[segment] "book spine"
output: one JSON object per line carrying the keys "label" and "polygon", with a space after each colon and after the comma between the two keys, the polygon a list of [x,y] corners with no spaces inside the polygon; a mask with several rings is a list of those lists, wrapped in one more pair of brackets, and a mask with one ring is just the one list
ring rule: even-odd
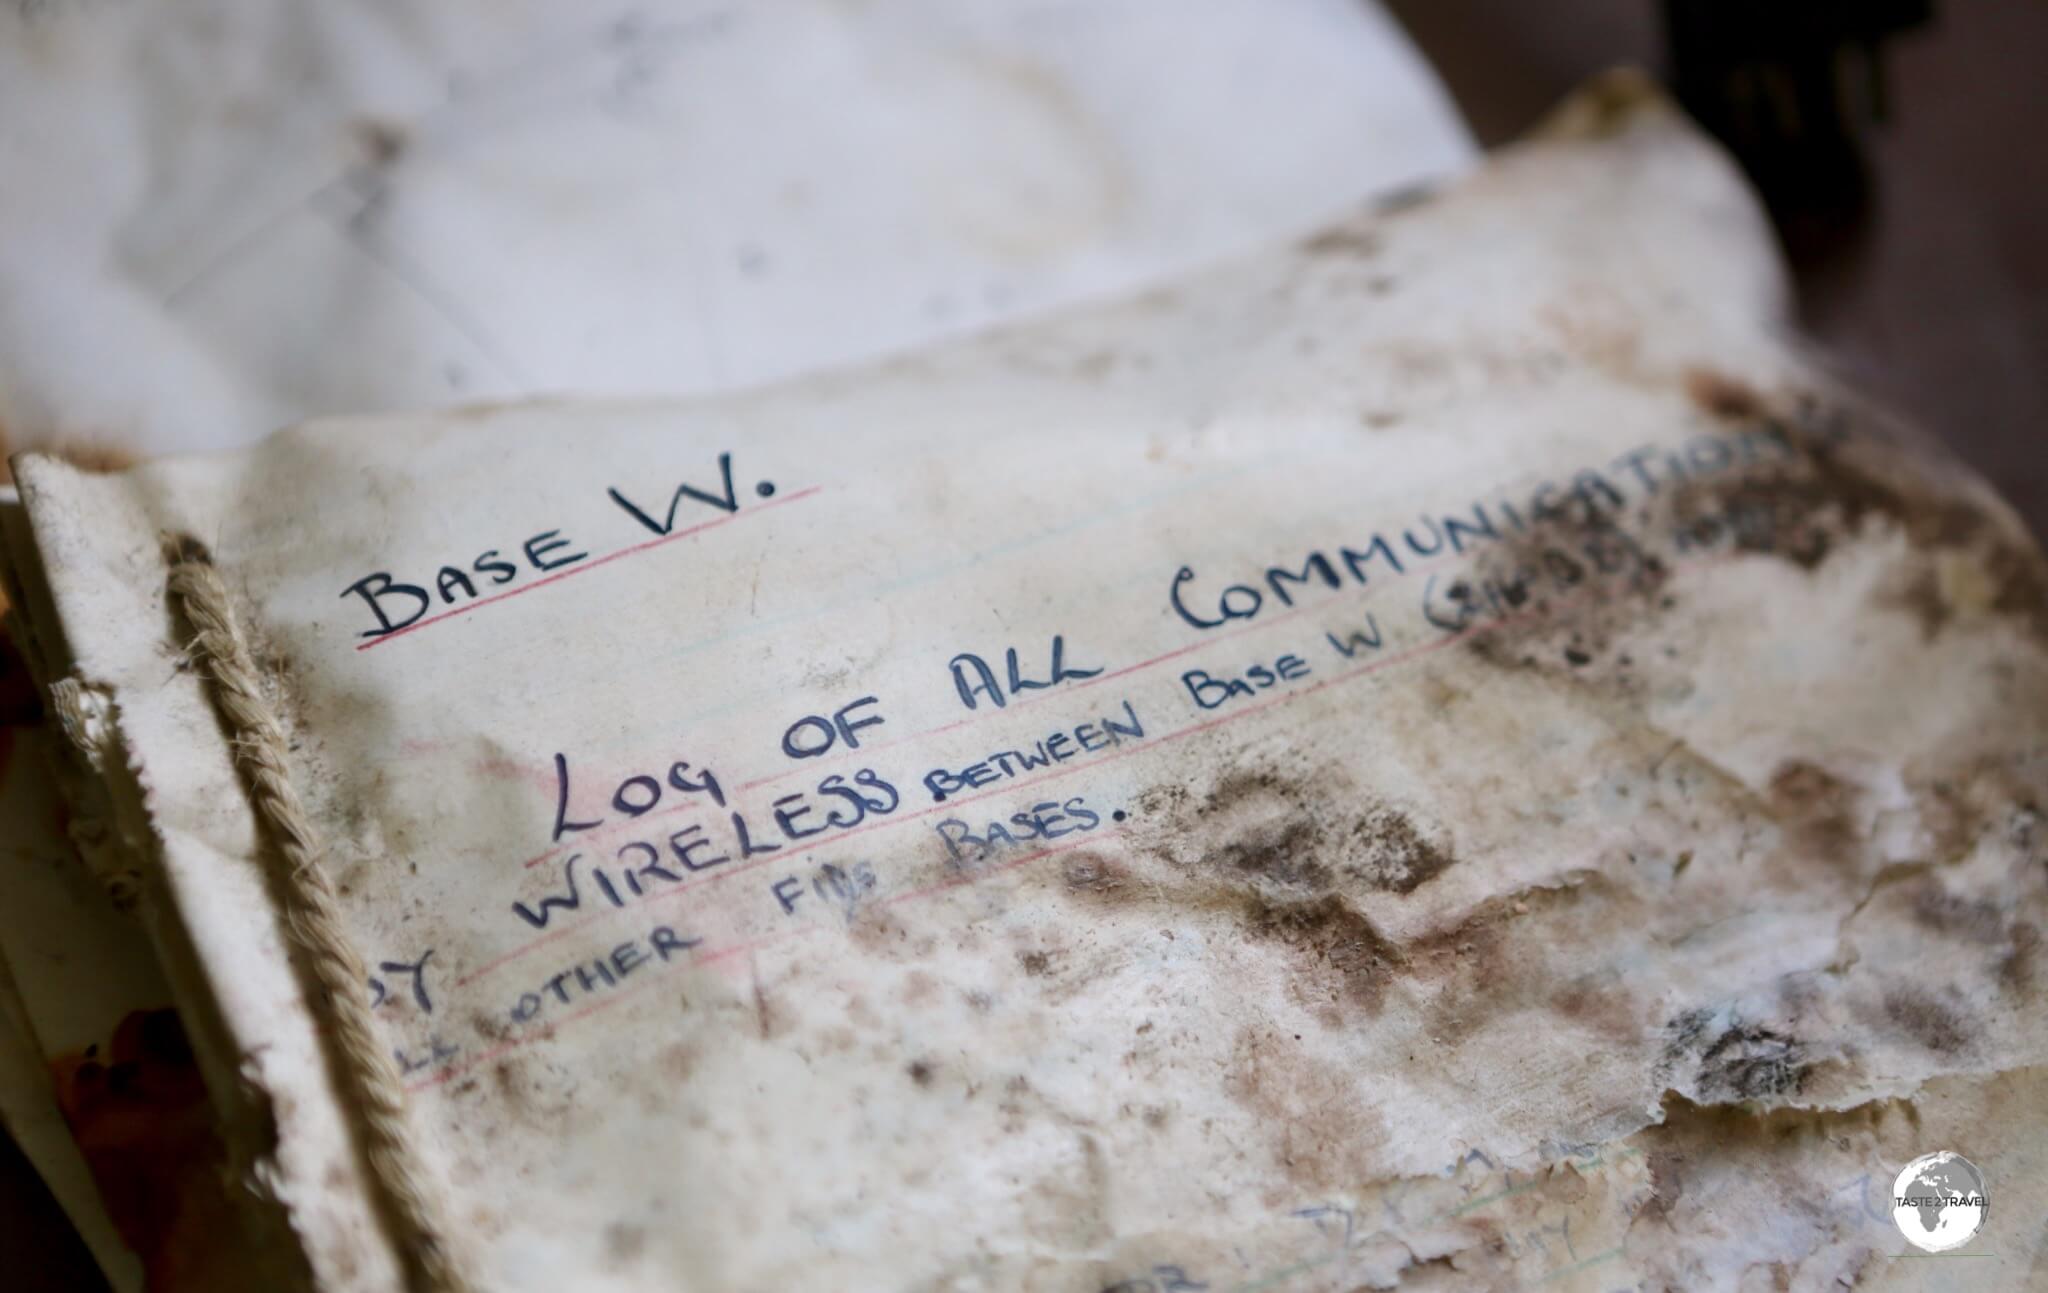
{"label": "book spine", "polygon": [[289,930],[320,990],[307,993],[344,1089],[350,1124],[411,1293],[466,1293],[472,1285],[457,1262],[443,1214],[441,1186],[414,1148],[407,1125],[403,1080],[378,1034],[368,991],[369,970],[349,939],[339,899],[325,870],[318,831],[290,777],[287,736],[267,700],[260,672],[237,620],[228,591],[202,545],[182,538],[171,545],[168,591],[192,632],[188,653],[210,681],[212,698],[228,728],[233,756],[259,821]]}

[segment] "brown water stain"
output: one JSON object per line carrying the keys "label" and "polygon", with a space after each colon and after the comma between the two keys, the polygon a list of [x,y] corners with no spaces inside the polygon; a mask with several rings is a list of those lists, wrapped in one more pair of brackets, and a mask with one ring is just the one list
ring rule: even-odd
{"label": "brown water stain", "polygon": [[[1358,888],[1408,894],[1455,865],[1457,856],[1423,832],[1409,815],[1387,804],[1371,804],[1370,797],[1333,770],[1304,775],[1257,768],[1233,770],[1217,782],[1192,814],[1183,816],[1185,830],[1197,838],[1222,836],[1202,853],[1199,866],[1264,881],[1282,889],[1317,893]],[[1361,811],[1351,807],[1362,799],[1369,804]]]}
{"label": "brown water stain", "polygon": [[1406,895],[1453,866],[1457,859],[1420,833],[1410,818],[1394,809],[1382,807],[1371,810],[1356,821],[1352,828],[1353,841],[1365,852],[1362,860],[1347,863],[1344,872],[1376,888]]}
{"label": "brown water stain", "polygon": [[1914,986],[1898,985],[1885,992],[1882,1002],[1884,1014],[1889,1022],[1924,1049],[1938,1054],[1954,1056],[1970,1048],[1975,1030],[1965,1013],[1957,1006],[1924,989]]}
{"label": "brown water stain", "polygon": [[[1062,860],[1058,890],[1074,901],[1102,907],[1157,907],[1166,915],[1226,922],[1251,944],[1277,950],[1291,963],[1290,992],[1333,1023],[1349,1010],[1378,1011],[1404,960],[1368,914],[1370,894],[1408,894],[1457,863],[1454,852],[1433,840],[1404,813],[1385,805],[1353,807],[1364,796],[1341,774],[1326,770],[1306,773],[1262,765],[1227,771],[1205,793],[1178,786],[1155,787],[1134,797],[1141,823],[1133,829],[1134,855],[1121,861],[1084,849]],[[1049,962],[1026,962],[1027,974],[1051,969]]]}
{"label": "brown water stain", "polygon": [[1688,394],[1718,419],[1740,423],[1784,448],[1779,460],[1717,476],[1691,480],[1672,492],[1666,505],[1677,525],[1703,542],[1721,544],[1739,552],[1776,555],[1810,571],[1872,526],[1901,533],[1920,564],[1907,570],[1890,595],[1919,617],[1929,638],[1946,623],[1953,611],[1933,562],[1946,553],[1976,573],[1987,609],[2022,621],[2034,635],[2048,640],[2048,564],[2026,534],[1948,468],[1892,438],[1862,406],[1798,391],[1768,399],[1727,376],[1696,370],[1688,377]]}
{"label": "brown water stain", "polygon": [[1930,880],[1915,891],[1911,910],[1914,920],[1924,928],[1981,944],[2003,944],[2006,940],[2005,918],[2000,904],[1987,898],[1967,898],[1950,893],[1938,882]]}
{"label": "brown water stain", "polygon": [[1702,411],[1717,419],[1739,421],[1761,416],[1764,411],[1764,401],[1754,388],[1741,380],[1706,367],[1694,366],[1686,369],[1681,377],[1685,395]]}
{"label": "brown water stain", "polygon": [[[1445,579],[1443,608],[1484,607],[1470,622],[1484,626],[1465,644],[1468,655],[1505,670],[1545,673],[1631,696],[1641,685],[1636,659],[1678,652],[1690,637],[1659,642],[1657,628],[1679,604],[1667,578],[1673,569],[1723,556],[1768,556],[1810,573],[1865,535],[1903,535],[1908,551],[1873,599],[1912,616],[1928,641],[1968,613],[1989,612],[2015,620],[2037,639],[2048,643],[2048,563],[2021,530],[1958,477],[1900,443],[1863,406],[1802,391],[1767,392],[1729,373],[1695,365],[1677,383],[1685,398],[1721,428],[1714,435],[1668,446],[1672,453],[1704,452],[1718,467],[1695,467],[1646,497],[1638,486],[1624,508],[1619,489],[1575,482],[1569,504],[1535,515]],[[1635,640],[1634,660],[1615,647],[1623,637]]]}
{"label": "brown water stain", "polygon": [[1468,605],[1480,611],[1472,621],[1481,628],[1465,644],[1466,656],[1506,671],[1569,674],[1580,685],[1603,684],[1633,690],[1635,662],[1614,649],[1617,641],[1650,631],[1677,605],[1666,590],[1672,568],[1657,548],[1658,523],[1646,516],[1631,520],[1610,507],[1597,486],[1588,485],[1587,491],[1520,532],[1504,531],[1502,542],[1481,552],[1465,570],[1447,582],[1443,604],[1455,614]]}
{"label": "brown water stain", "polygon": [[1426,997],[1425,1032],[1441,1044],[1460,1045],[1498,1020],[1528,1011],[1565,1011],[1594,1032],[1622,1037],[1636,1032],[1626,992],[1578,973],[1568,951],[1586,929],[1615,920],[1613,887],[1595,875],[1570,884],[1495,895],[1425,935],[1401,946],[1406,976]]}
{"label": "brown water stain", "polygon": [[2017,993],[2030,992],[2036,981],[2036,969],[2043,941],[2040,928],[2031,922],[2015,921],[2008,930],[2008,948],[1998,959],[1996,969],[1999,980],[2009,989]]}
{"label": "brown water stain", "polygon": [[646,1231],[641,1227],[622,1222],[612,1222],[605,1227],[603,1238],[608,1263],[614,1266],[631,1264],[641,1257],[645,1249],[647,1236]]}
{"label": "brown water stain", "polygon": [[1856,810],[1861,790],[1811,762],[1794,759],[1780,764],[1770,779],[1767,798],[1773,818],[1787,831],[1788,842],[1805,857],[1843,866],[1854,865],[1860,855]]}
{"label": "brown water stain", "polygon": [[[2012,901],[1989,896],[1970,896],[1953,892],[1938,878],[1927,878],[1910,892],[1904,911],[1915,927],[1933,937],[1951,940],[1982,952],[1978,965],[1986,978],[2006,992],[2025,996],[2034,989],[2042,940],[2040,929],[2034,922],[2012,915]],[[1953,1003],[1953,992],[1945,996],[1910,987],[1892,992],[1885,997],[1886,1020],[1929,1049],[1944,1052],[1967,1048],[1969,1037],[1975,1033],[1968,1011]],[[1933,863],[1916,863],[1914,868],[1925,872]]]}
{"label": "brown water stain", "polygon": [[1267,1137],[1265,1152],[1297,1192],[1313,1192],[1352,1187],[1385,1174],[1379,1155],[1389,1139],[1388,1126],[1355,1073],[1303,1053],[1300,1042],[1277,1030],[1248,1028],[1239,1033],[1224,1081],[1224,1093],[1251,1113]]}
{"label": "brown water stain", "polygon": [[1591,976],[1583,976],[1568,981],[1551,995],[1550,1004],[1556,1014],[1617,1046],[1632,1046],[1642,1034],[1636,1002],[1624,984]]}
{"label": "brown water stain", "polygon": [[1382,248],[1382,238],[1376,231],[1353,224],[1345,224],[1330,228],[1304,239],[1299,245],[1300,251],[1313,256],[1333,256],[1364,259],[1377,255]]}
{"label": "brown water stain", "polygon": [[1316,823],[1305,816],[1293,816],[1249,826],[1214,846],[1203,856],[1204,865],[1227,869],[1268,880],[1282,886],[1321,891],[1331,884],[1330,870],[1313,855],[1321,834]]}
{"label": "brown water stain", "polygon": [[1272,901],[1255,897],[1243,911],[1243,928],[1253,939],[1278,944],[1293,954],[1301,973],[1297,986],[1306,994],[1319,987],[1330,996],[1375,1012],[1380,1006],[1386,990],[1404,959],[1359,910],[1336,895],[1326,895],[1309,901]]}
{"label": "brown water stain", "polygon": [[1940,577],[1931,562],[1919,562],[1898,574],[1880,594],[1881,604],[1887,604],[1911,616],[1919,626],[1923,643],[1933,641],[1954,617],[1955,609],[1943,593]]}
{"label": "brown water stain", "polygon": [[1687,1070],[1698,1099],[1711,1103],[1764,1100],[1798,1093],[1816,1068],[1805,1044],[1785,1031],[1705,1007],[1688,1011],[1670,1020],[1665,1027],[1667,1041],[1657,1069],[1665,1082]]}

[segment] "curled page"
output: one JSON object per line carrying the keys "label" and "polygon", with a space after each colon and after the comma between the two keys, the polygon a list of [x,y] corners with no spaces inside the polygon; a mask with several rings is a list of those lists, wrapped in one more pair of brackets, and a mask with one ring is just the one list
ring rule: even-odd
{"label": "curled page", "polygon": [[305,973],[280,917],[271,857],[183,610],[167,597],[166,537],[209,555],[276,720],[406,1103],[412,1168],[434,1183],[456,1259],[487,1289],[1730,1287],[1763,1268],[1800,1287],[1919,1279],[1885,1195],[1905,1161],[1949,1149],[1979,1165],[1995,1198],[1971,1272],[1991,1286],[2027,1283],[2042,1195],[2041,822],[2048,613],[2040,552],[1991,493],[1838,387],[1783,336],[1785,285],[1763,219],[1729,163],[1670,111],[1610,85],[1579,106],[1575,128],[1507,153],[1470,180],[1135,301],[852,374],[693,403],[537,405],[299,426],[244,452],[93,477],[35,456],[17,463],[67,676],[104,699],[122,750],[109,792],[168,896],[159,936],[175,983],[215,1004],[203,1048],[223,1098],[271,1136],[257,1166],[322,1288],[386,1288],[400,1267]]}
{"label": "curled page", "polygon": [[304,418],[551,394],[694,394],[843,365],[1164,279],[1323,222],[1366,195],[1465,169],[1476,154],[1446,95],[1398,26],[1369,0],[868,0],[864,1],[607,0],[570,6],[521,0],[441,0],[426,12],[370,0],[139,0],[121,4],[0,7],[0,108],[9,181],[0,200],[0,417],[18,446],[70,435],[157,453],[240,444]]}
{"label": "curled page", "polygon": [[[37,685],[53,680],[28,619],[48,616],[48,600],[34,567],[11,566],[5,600],[12,640],[0,644],[0,981],[0,1114],[115,1292],[273,1285],[262,1254],[279,1251],[264,1210],[239,1207],[245,1195],[223,1153],[217,1117],[140,913],[152,904],[135,849],[121,839],[104,792],[108,763],[124,757],[100,695],[57,679],[39,704]],[[24,538],[19,501],[12,488],[0,490],[0,527]]]}

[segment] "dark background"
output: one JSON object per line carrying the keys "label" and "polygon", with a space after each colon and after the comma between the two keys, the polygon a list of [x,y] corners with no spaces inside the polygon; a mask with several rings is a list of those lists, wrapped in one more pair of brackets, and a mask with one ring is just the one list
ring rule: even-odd
{"label": "dark background", "polygon": [[[1874,185],[1861,225],[1794,255],[1803,325],[1830,351],[1850,381],[1907,413],[1996,484],[2041,536],[2048,536],[2048,275],[2048,0],[1937,0],[1933,20],[1884,42],[1889,118],[1861,136]],[[1443,78],[1483,146],[1508,142],[1585,77],[1623,62],[1668,74],[1661,5],[1650,0],[1384,0]]]}

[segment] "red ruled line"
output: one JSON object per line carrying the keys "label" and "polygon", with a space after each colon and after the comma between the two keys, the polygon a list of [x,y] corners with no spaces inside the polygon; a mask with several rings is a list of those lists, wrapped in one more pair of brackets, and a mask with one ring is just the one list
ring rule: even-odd
{"label": "red ruled line", "polygon": [[[852,829],[813,843],[789,858],[799,857],[868,831],[903,824],[998,795],[1007,795],[1079,772],[1099,768],[1134,753],[1160,746],[1292,703],[1321,691],[1435,653],[1472,637],[1552,613],[1604,589],[1597,580],[1585,586],[1512,613],[1485,620],[1248,705],[1085,762],[1071,764],[912,813]],[[513,1039],[408,1086],[409,1092],[433,1087],[530,1041],[552,1037],[555,1029],[623,1002],[661,980],[657,977],[646,985],[615,994],[550,1022],[529,1036]],[[1120,836],[1121,829],[1086,835],[976,873],[950,878],[880,900],[886,905],[922,899],[1078,847]],[[514,949],[456,981],[458,988],[556,939],[620,914],[624,908],[595,913]],[[811,934],[825,926],[805,924],[744,941],[692,959],[692,964],[716,964],[768,945]],[[782,858],[775,854],[676,887],[631,908],[645,908]],[[1716,566],[1740,558],[1740,550],[1669,561],[1666,570]],[[1186,652],[1186,648],[1125,668],[1125,674]],[[1232,634],[1281,622],[1304,607],[1256,625],[1247,625]],[[978,714],[935,732],[977,721]],[[1231,633],[1197,643],[1208,646]]]}
{"label": "red ruled line", "polygon": [[705,805],[692,799],[634,817],[622,817],[577,836],[574,840],[559,844],[522,863],[522,867],[530,869],[580,845],[594,842],[630,831],[649,821],[683,812],[703,809]]}
{"label": "red ruled line", "polygon": [[[1271,618],[1242,626],[1114,671],[1013,703],[1006,708],[983,710],[940,726],[798,766],[739,784],[737,791],[742,792],[766,786],[805,773],[859,759],[863,760],[901,745],[921,741],[980,722],[1063,697],[1099,683],[1126,676],[1239,635],[1284,623],[1318,607],[1303,604]],[[522,868],[533,868],[583,843],[592,842],[629,831],[645,821],[671,813],[702,807],[700,803],[689,802],[636,817],[618,819],[522,862]],[[824,844],[841,839],[844,835],[828,837]]]}
{"label": "red ruled line", "polygon": [[[1526,609],[1469,626],[1247,706],[1170,732],[1152,741],[1132,745],[1086,763],[1070,765],[901,817],[857,828],[820,842],[816,848],[875,829],[904,823],[1000,794],[1007,794],[1081,771],[1098,768],[1128,755],[1218,728],[1228,723],[1292,703],[1319,692],[1434,653],[1476,635],[1541,616],[1580,600],[1599,589],[1592,583],[1576,591]],[[618,1005],[662,980],[658,977],[645,985],[614,994],[555,1020],[529,1036],[513,1039],[407,1086],[409,1092],[434,1087],[533,1040],[552,1037],[556,1029]],[[1120,836],[1121,828],[1080,837],[974,873],[952,877],[881,900],[886,905],[914,901],[955,889],[1069,850]],[[825,927],[809,923],[760,936],[693,958],[692,964],[714,965],[769,945],[809,935]],[[598,913],[536,939],[457,980],[459,987],[563,935],[618,914],[618,910]],[[635,906],[645,908],[774,860],[767,857],[678,887]],[[1681,565],[1712,565],[1728,559],[1728,554],[1715,554]]]}
{"label": "red ruled line", "polygon": [[883,905],[894,905],[921,899],[978,882],[990,876],[1000,874],[1085,845],[1100,844],[1107,840],[1122,837],[1123,828],[1113,827],[1106,831],[1091,832],[1078,838],[987,868],[950,877],[944,880],[880,900]]}
{"label": "red ruled line", "polygon": [[[1248,632],[1269,628],[1288,621],[1317,607],[1302,604],[1275,616],[1206,638],[1126,667],[1012,702],[1008,706],[981,711],[940,726],[885,742],[842,753],[820,762],[826,765],[837,765],[868,757],[903,744],[925,740],[987,719],[1014,713],[1023,709],[1067,696],[1091,686],[1135,673]],[[776,783],[796,775],[814,771],[820,764],[808,763],[744,783],[738,787],[742,791]]]}
{"label": "red ruled line", "polygon": [[[1547,611],[1583,596],[1587,589],[1531,609],[1480,623],[1301,686],[1151,739],[1135,742],[1097,758],[1068,764],[1033,776],[997,784],[975,794],[953,798],[909,814],[892,816],[807,843],[801,851],[785,854],[781,852],[741,863],[681,884],[632,905],[631,910],[644,910],[775,862],[786,863],[872,831],[903,825],[994,797],[1011,795],[1085,770],[1097,769],[1141,751],[1149,750],[1304,698],[1333,686],[1373,674],[1442,649],[1478,633],[1496,629]],[[460,988],[561,937],[613,918],[627,907],[596,912],[544,934],[485,963],[455,982]]]}
{"label": "red ruled line", "polygon": [[524,585],[475,600],[358,643],[355,650],[364,651],[425,628],[591,571],[627,557],[649,551],[762,512],[811,497],[821,492],[824,486],[813,486],[779,498],[753,504],[740,511],[622,549]]}
{"label": "red ruled line", "polygon": [[[982,721],[1067,697],[1082,690],[1128,676],[1248,633],[1268,629],[1313,611],[1345,611],[1350,608],[1320,601],[1295,606],[1277,615],[1263,617],[1113,671],[1010,702],[1009,706],[981,711],[943,725],[881,743],[863,746],[739,784],[739,792],[772,784],[806,772],[859,760],[907,743],[925,740]],[[1425,573],[1454,559],[1450,554],[1408,567],[1404,574]],[[1364,589],[1362,601],[1392,585],[1382,584]]]}
{"label": "red ruled line", "polygon": [[[405,1086],[409,1093],[440,1086],[467,1072],[537,1040],[551,1039],[557,1030],[621,1004],[666,981],[659,974],[641,985],[615,992],[546,1023],[532,1033],[510,1039]],[[1123,834],[1119,828],[1088,835],[977,871],[964,874],[881,900],[884,906],[919,900],[975,883],[1083,845],[1100,843]],[[713,966],[769,946],[809,936],[828,927],[817,924],[794,925],[692,957],[690,966]]]}

